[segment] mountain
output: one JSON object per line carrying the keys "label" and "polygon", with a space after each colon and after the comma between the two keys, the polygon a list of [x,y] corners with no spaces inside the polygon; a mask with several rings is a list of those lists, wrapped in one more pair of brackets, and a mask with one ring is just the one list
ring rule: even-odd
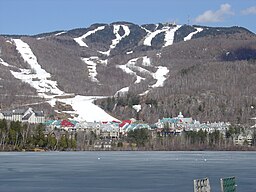
{"label": "mountain", "polygon": [[[0,100],[2,109],[18,108],[31,105],[37,108],[44,108],[49,115],[56,115],[63,118],[72,116],[84,120],[100,120],[123,119],[132,117],[149,122],[155,122],[159,117],[176,116],[180,110],[186,116],[190,116],[201,121],[228,121],[236,123],[249,123],[251,117],[256,116],[256,77],[256,35],[245,28],[239,27],[216,27],[181,25],[166,23],[138,25],[127,22],[117,22],[109,24],[94,24],[87,28],[83,28],[39,34],[34,36],[10,35],[0,35]],[[112,117],[91,103],[92,101],[114,117]],[[94,115],[89,118],[93,109]],[[102,114],[97,114],[99,109]]]}

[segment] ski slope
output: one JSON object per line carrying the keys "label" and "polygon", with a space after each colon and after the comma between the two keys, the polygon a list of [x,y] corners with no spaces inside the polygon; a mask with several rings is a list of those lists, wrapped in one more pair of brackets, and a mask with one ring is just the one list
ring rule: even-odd
{"label": "ski slope", "polygon": [[175,33],[181,26],[182,25],[177,25],[177,26],[173,28],[169,28],[166,32],[165,37],[165,43],[164,47],[168,46],[173,44],[174,40]]}
{"label": "ski slope", "polygon": [[[148,30],[146,30],[148,33],[144,40],[143,44],[147,46],[152,46],[152,40],[159,34],[164,32],[165,34],[165,40],[164,38],[165,43],[163,47],[165,47],[173,44],[175,32],[182,26],[180,25],[178,25],[174,27],[166,26],[165,25],[162,29],[158,29],[152,32],[151,32]],[[145,29],[144,27],[143,29]]]}
{"label": "ski slope", "polygon": [[[114,34],[116,38],[112,40],[112,44],[110,46],[109,50],[104,52],[105,51],[97,51],[100,53],[104,55],[105,55],[109,56],[112,49],[114,49],[121,40],[126,37],[129,36],[130,32],[130,30],[128,26],[124,25],[114,25],[113,28],[113,34]],[[121,27],[122,27],[125,33],[121,36],[119,33],[119,31]]]}
{"label": "ski slope", "polygon": [[68,113],[74,116],[78,114],[78,116],[73,118],[78,121],[96,122],[107,121],[119,121],[119,120],[111,116],[105,112],[105,111],[94,104],[93,105],[93,101],[100,98],[104,98],[105,97],[85,96],[77,95],[73,98],[63,99],[56,99],[54,98],[49,101],[49,102],[53,108],[54,106],[56,101],[60,101],[65,103],[71,105],[74,110],[75,111],[66,111],[66,113]]}
{"label": "ski slope", "polygon": [[[67,93],[59,89],[56,81],[51,80],[51,74],[42,68],[38,62],[36,57],[33,53],[28,44],[20,39],[13,39],[14,44],[15,43],[17,51],[19,52],[21,56],[24,60],[29,65],[30,69],[20,69],[20,72],[11,71],[12,75],[16,78],[22,81],[27,83],[31,86],[37,90],[39,96],[47,99],[47,102],[54,108],[56,101],[59,101],[71,105],[74,110],[65,112],[73,115],[74,119],[80,121],[86,121],[90,122],[95,121],[112,121],[117,119],[111,116],[99,107],[94,104],[93,105],[93,101],[98,98],[104,98],[102,97],[93,97],[78,95],[73,97],[73,94]],[[5,62],[1,58],[0,63],[6,66],[11,66]],[[60,96],[69,96],[69,98],[59,97]]]}
{"label": "ski slope", "polygon": [[16,78],[21,80],[29,84],[34,88],[36,89],[38,93],[42,93],[56,95],[61,95],[65,93],[59,89],[56,81],[54,81],[50,79],[51,77],[50,73],[49,73],[43,69],[41,67],[38,62],[36,57],[33,53],[28,44],[19,39],[13,39],[14,42],[16,46],[17,51],[19,52],[25,63],[29,65],[30,69],[20,69],[20,72],[11,71],[12,75]]}
{"label": "ski slope", "polygon": [[88,47],[88,45],[82,40],[85,39],[89,36],[97,32],[98,31],[102,30],[106,27],[105,26],[101,26],[91,31],[89,31],[85,34],[79,37],[73,39],[80,45],[78,46],[84,47]]}
{"label": "ski slope", "polygon": [[187,41],[192,39],[193,35],[197,34],[198,33],[203,31],[203,28],[196,28],[196,31],[192,32],[187,36],[184,38],[184,41]]}

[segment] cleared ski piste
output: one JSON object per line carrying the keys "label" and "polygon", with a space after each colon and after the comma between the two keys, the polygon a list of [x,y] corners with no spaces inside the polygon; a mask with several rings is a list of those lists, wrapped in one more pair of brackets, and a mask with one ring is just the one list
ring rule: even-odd
{"label": "cleared ski piste", "polygon": [[[22,80],[22,81],[27,83],[31,86],[37,90],[39,96],[46,99],[49,104],[54,108],[56,101],[59,101],[66,104],[71,105],[74,111],[62,111],[72,115],[75,120],[92,122],[97,121],[113,121],[113,120],[117,121],[117,119],[111,116],[99,107],[94,104],[93,101],[100,98],[105,98],[102,96],[91,96],[73,95],[69,93],[66,93],[58,88],[58,83],[50,79],[51,78],[51,74],[41,67],[41,66],[38,62],[36,57],[33,53],[28,44],[20,39],[13,39],[14,44],[15,43],[17,51],[20,53],[25,62],[27,62],[30,68],[31,69],[20,69],[19,68],[20,72],[11,71],[13,76],[18,79]],[[1,64],[9,65],[1,59]],[[65,99],[65,96],[70,97]]]}

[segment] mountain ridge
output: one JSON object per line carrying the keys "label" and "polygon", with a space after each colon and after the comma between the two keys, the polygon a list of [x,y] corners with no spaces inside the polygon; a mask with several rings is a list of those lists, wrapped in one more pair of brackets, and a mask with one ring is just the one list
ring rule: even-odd
{"label": "mountain ridge", "polygon": [[[23,91],[36,95],[36,91],[25,83],[24,79],[17,83],[17,78],[12,77],[11,70],[22,71],[29,68],[32,77],[33,69],[27,64],[34,59],[31,55],[26,62],[18,50],[13,39],[19,39],[28,45],[40,66],[51,75],[50,79],[57,82],[59,87],[66,93],[73,93],[79,95],[97,95],[113,97],[115,95],[127,97],[127,94],[139,96],[139,101],[133,102],[124,106],[116,103],[115,108],[107,107],[99,102],[106,102],[105,100],[95,101],[110,113],[121,119],[126,118],[137,117],[149,122],[164,116],[170,116],[182,110],[185,115],[193,115],[203,120],[222,120],[248,122],[247,116],[255,115],[255,110],[242,109],[243,103],[248,102],[245,97],[250,97],[250,106],[256,105],[254,93],[255,89],[253,76],[255,68],[256,50],[255,44],[256,40],[255,34],[242,27],[215,27],[179,25],[169,23],[137,25],[129,22],[115,22],[110,24],[94,24],[87,28],[83,28],[39,34],[32,36],[0,36],[1,57],[0,68],[0,83],[3,93],[15,98],[15,102],[6,101],[5,97],[0,98],[2,108],[18,106],[18,103],[29,104],[26,100],[16,97],[12,89],[4,85],[9,84],[15,87],[25,87]],[[200,99],[209,99],[200,97],[200,91],[202,87],[202,93],[216,92],[215,98],[221,97],[226,98],[216,84],[230,94],[238,94],[243,88],[235,90],[227,90],[229,86],[233,89],[238,82],[231,82],[223,77],[216,78],[218,73],[222,74],[221,68],[217,69],[221,65],[228,66],[226,77],[231,77],[231,73],[240,78],[245,78],[244,83],[247,90],[241,102],[242,117],[238,120],[239,110],[226,113],[221,107],[227,108],[233,107],[228,104],[226,99],[213,101],[218,107],[212,105],[218,115],[212,115],[207,107],[203,110]],[[150,109],[145,102],[150,99],[157,100],[157,108]],[[249,76],[245,77],[235,68],[243,65],[243,72],[250,68],[251,72]],[[144,106],[141,111],[137,112],[132,108],[131,103]],[[175,107],[175,101],[180,99],[185,106]],[[34,84],[40,77],[35,75],[28,81]],[[187,97],[194,97],[194,103],[185,102]],[[214,69],[214,74],[207,70],[206,66]],[[185,81],[190,82],[194,82],[190,89]],[[206,76],[212,76],[214,83],[212,83]],[[230,62],[234,63],[232,71]],[[198,70],[205,75],[198,74]],[[181,90],[176,89],[179,84]],[[170,95],[163,94],[163,92],[170,93]],[[197,76],[201,77],[196,82]],[[212,84],[206,86],[204,83]],[[4,62],[11,66],[6,66]],[[198,85],[198,81],[203,81]]]}

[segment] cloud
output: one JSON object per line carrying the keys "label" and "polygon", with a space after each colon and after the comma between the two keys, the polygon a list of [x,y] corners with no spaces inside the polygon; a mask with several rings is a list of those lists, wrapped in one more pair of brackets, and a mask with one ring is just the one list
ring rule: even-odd
{"label": "cloud", "polygon": [[198,16],[195,20],[196,23],[199,23],[220,22],[224,21],[225,17],[229,15],[234,15],[234,13],[231,9],[231,5],[227,4],[222,4],[218,10],[216,11],[208,10],[206,11],[202,14]]}
{"label": "cloud", "polygon": [[252,7],[250,7],[241,11],[241,13],[245,15],[256,14],[256,6]]}

